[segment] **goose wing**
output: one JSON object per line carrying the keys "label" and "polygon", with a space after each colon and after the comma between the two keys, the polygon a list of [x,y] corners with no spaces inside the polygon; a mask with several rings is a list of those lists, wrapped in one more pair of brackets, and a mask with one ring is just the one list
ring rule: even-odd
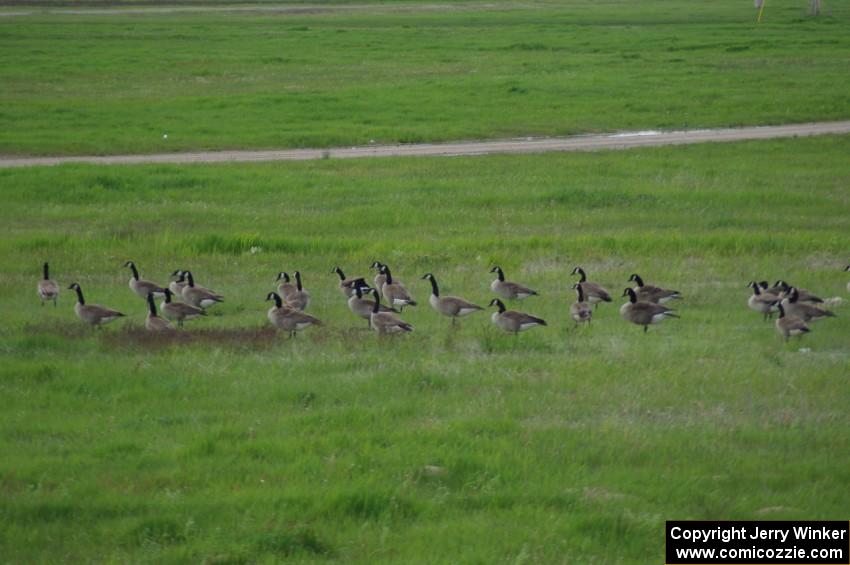
{"label": "goose wing", "polygon": [[483,310],[483,308],[477,305],[458,297],[452,296],[447,296],[442,298],[442,301],[451,315],[457,315],[462,312],[470,312],[478,310]]}
{"label": "goose wing", "polygon": [[592,282],[585,282],[583,283],[579,283],[585,296],[598,298],[600,300],[606,302],[611,302],[612,298],[609,292],[600,285]]}
{"label": "goose wing", "polygon": [[517,324],[518,327],[529,325],[541,325],[545,326],[548,324],[542,319],[520,311],[509,310],[502,313],[501,316]]}

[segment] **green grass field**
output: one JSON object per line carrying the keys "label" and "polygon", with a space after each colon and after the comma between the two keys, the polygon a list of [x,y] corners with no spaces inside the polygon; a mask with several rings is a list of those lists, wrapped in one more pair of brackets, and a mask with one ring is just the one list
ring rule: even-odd
{"label": "green grass field", "polygon": [[[837,307],[838,318],[819,322],[803,340],[784,344],[771,325],[746,308],[747,280],[784,278],[823,295],[845,297],[850,243],[850,136],[600,153],[205,166],[96,167],[90,166],[2,170],[4,236],[0,242],[0,352],[0,549],[10,562],[270,562],[274,561],[539,563],[544,562],[661,563],[666,519],[846,519],[850,504],[849,309]],[[126,259],[136,260],[143,275],[161,282],[175,268],[192,268],[200,282],[224,292],[227,302],[172,341],[148,337],[142,327],[145,307],[127,288]],[[681,318],[643,331],[618,317],[619,300],[599,307],[592,327],[574,330],[568,316],[572,267],[578,264],[619,296],[631,272],[682,291]],[[485,304],[494,262],[543,294],[521,305],[551,325],[516,337],[496,332],[484,313],[466,319],[456,331],[428,307],[424,272],[435,272],[445,290]],[[400,339],[380,340],[345,305],[330,269],[338,263],[348,274],[365,273],[374,259],[387,262],[423,303],[403,313],[417,331]],[[265,297],[278,270],[301,270],[316,302],[309,310],[327,323],[290,341],[267,330]],[[40,306],[34,289],[45,259],[62,285],[79,280],[89,300],[124,310],[129,317],[96,334],[74,318],[72,293],[64,291],[58,308]]]}
{"label": "green grass field", "polygon": [[441,4],[385,3],[365,9],[347,6],[305,13],[212,13],[104,15],[44,14],[0,18],[0,154],[104,154],[238,148],[304,147],[565,134],[650,128],[694,128],[847,119],[850,106],[850,3],[827,1],[821,18],[806,16],[807,0],[774,0],[767,6],[763,23],[756,26],[752,2],[727,0],[707,2],[678,1],[574,0],[567,2],[510,2]]}

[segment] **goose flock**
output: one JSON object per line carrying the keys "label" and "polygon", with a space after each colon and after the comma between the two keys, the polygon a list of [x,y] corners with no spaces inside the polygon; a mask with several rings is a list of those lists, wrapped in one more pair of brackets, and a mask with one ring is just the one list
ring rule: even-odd
{"label": "goose flock", "polygon": [[[153,332],[173,331],[187,321],[206,316],[208,309],[225,301],[220,293],[197,284],[191,270],[173,270],[168,285],[164,286],[141,278],[135,262],[127,261],[123,266],[130,269],[129,289],[146,302],[147,314],[144,327]],[[364,277],[347,277],[338,265],[331,272],[339,277],[338,289],[345,297],[350,311],[356,316],[367,321],[368,327],[380,334],[411,333],[414,327],[401,318],[404,308],[418,305],[402,281],[394,278],[389,265],[376,261],[370,266],[377,272],[370,285]],[[751,281],[747,286],[753,291],[746,303],[750,309],[763,314],[765,321],[779,314],[774,324],[778,333],[786,340],[810,332],[809,323],[836,316],[824,307],[824,300],[805,289],[795,287],[779,279],[772,287],[767,281]],[[323,323],[305,312],[311,303],[311,294],[304,288],[301,271],[295,271],[292,278],[287,272],[279,272],[276,279],[277,291],[267,293],[265,300],[275,303],[267,312],[268,321],[275,327],[293,337],[300,331]],[[679,316],[666,303],[683,298],[679,291],[648,284],[636,272],[627,279],[635,285],[625,288],[622,295],[628,299],[620,308],[621,318],[648,331],[649,326]],[[504,301],[520,301],[540,294],[527,286],[507,280],[501,267],[495,266],[488,272],[497,274],[489,288],[496,296],[487,305],[496,309],[491,315],[491,322],[500,329],[513,334],[548,324],[544,319],[518,310],[508,310]],[[578,298],[570,305],[569,313],[576,326],[591,323],[594,311],[602,303],[614,301],[611,295],[601,284],[588,281],[586,271],[577,265],[571,274],[580,278],[572,287]],[[454,326],[460,318],[484,311],[483,307],[460,297],[443,295],[434,273],[426,273],[420,279],[430,282],[431,292],[428,303],[438,313],[451,319]],[[67,288],[76,292],[75,314],[85,323],[96,329],[126,315],[121,312],[98,304],[87,304],[80,283],[74,282]],[[50,278],[49,265],[45,262],[37,290],[42,305],[51,300],[56,307],[61,286]],[[158,309],[155,301],[162,298]],[[843,271],[850,272],[850,264]]]}

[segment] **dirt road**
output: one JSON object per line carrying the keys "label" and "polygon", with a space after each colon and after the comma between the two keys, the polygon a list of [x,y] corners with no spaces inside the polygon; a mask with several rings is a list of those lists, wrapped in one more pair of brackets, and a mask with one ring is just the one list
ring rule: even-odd
{"label": "dirt road", "polygon": [[0,168],[61,165],[67,163],[84,163],[110,165],[130,164],[252,162],[265,161],[295,161],[325,159],[345,159],[375,157],[418,156],[469,156],[493,154],[612,150],[655,146],[812,136],[817,135],[850,133],[850,121],[816,123],[722,129],[679,131],[650,131],[595,135],[585,135],[557,138],[526,138],[503,140],[393,145],[374,145],[346,148],[196,152],[135,155],[52,157],[0,157]]}

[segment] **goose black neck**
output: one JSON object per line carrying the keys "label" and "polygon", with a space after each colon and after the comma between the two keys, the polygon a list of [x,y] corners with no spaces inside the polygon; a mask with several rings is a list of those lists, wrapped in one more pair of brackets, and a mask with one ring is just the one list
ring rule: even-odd
{"label": "goose black neck", "polygon": [[632,303],[636,303],[637,301],[637,296],[633,289],[628,288],[630,289],[627,289],[629,297],[630,302]]}
{"label": "goose black neck", "polygon": [[194,287],[194,281],[192,273],[190,271],[186,271],[184,274],[187,280],[187,283],[189,287]]}
{"label": "goose black neck", "polygon": [[581,268],[578,268],[577,270],[580,275],[580,279],[579,282],[581,283],[586,282],[586,275],[585,271]]}
{"label": "goose black neck", "polygon": [[379,312],[380,304],[380,297],[378,292],[376,291],[374,294],[375,300],[372,308],[372,312],[377,314]]}
{"label": "goose black neck", "polygon": [[759,284],[754,282],[752,286],[753,286],[754,295],[758,296],[761,294]]}
{"label": "goose black neck", "polygon": [[383,275],[384,273],[386,277],[386,284],[390,285],[393,284],[393,281],[391,273],[389,268],[385,265],[382,268]]}
{"label": "goose black neck", "polygon": [[129,262],[129,265],[128,265],[131,269],[133,278],[136,280],[139,280],[139,274],[135,265],[133,262]]}
{"label": "goose black neck", "polygon": [[43,279],[45,280],[49,280],[49,269],[48,264],[46,261],[43,265]]}
{"label": "goose black neck", "polygon": [[295,274],[296,283],[296,287],[299,292],[303,290],[301,279],[300,271],[296,271]]}
{"label": "goose black neck", "polygon": [[644,283],[642,279],[639,275],[635,274],[634,273],[633,278],[634,280],[638,286],[639,287],[643,287],[644,285]]}
{"label": "goose black neck", "polygon": [[272,296],[274,301],[277,308],[281,308],[282,306],[282,300],[280,296],[276,293],[271,293]]}
{"label": "goose black neck", "polygon": [[584,302],[584,293],[582,288],[580,284],[576,286],[576,288],[578,296],[578,301],[580,302]]}
{"label": "goose black neck", "polygon": [[505,281],[505,277],[503,271],[501,267],[496,267],[497,274],[498,278],[499,281],[503,282]]}
{"label": "goose black neck", "polygon": [[164,301],[167,305],[171,303],[171,297],[173,293],[172,293],[170,289],[166,288],[164,294],[165,296]]}
{"label": "goose black neck", "polygon": [[150,315],[154,317],[158,316],[157,315],[157,312],[155,304],[154,299],[153,293],[148,293],[147,297],[147,301],[149,306]]}
{"label": "goose black neck", "polygon": [[795,288],[794,287],[790,295],[789,300],[790,303],[796,303],[799,299],[799,293],[797,289]]}
{"label": "goose black neck", "polygon": [[338,275],[341,281],[345,280],[345,276],[342,270],[338,267],[335,270],[335,271]]}
{"label": "goose black neck", "polygon": [[438,285],[436,280],[433,276],[429,278],[432,287],[432,291],[433,295],[439,297],[439,290]]}
{"label": "goose black neck", "polygon": [[785,317],[785,310],[783,306],[780,301],[780,303],[777,303],[777,306],[780,314],[779,317],[780,319]]}
{"label": "goose black neck", "polygon": [[78,304],[85,305],[85,300],[81,289],[78,284],[75,288],[78,300]]}

